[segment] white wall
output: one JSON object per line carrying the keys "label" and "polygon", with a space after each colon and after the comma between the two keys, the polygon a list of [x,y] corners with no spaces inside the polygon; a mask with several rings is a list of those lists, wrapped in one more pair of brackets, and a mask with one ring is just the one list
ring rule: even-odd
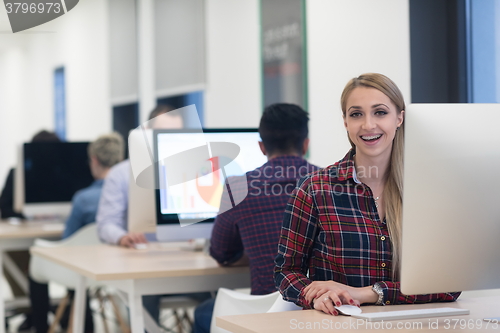
{"label": "white wall", "polygon": [[[108,24],[107,0],[84,0],[65,16],[32,30],[46,33],[14,34],[0,34],[0,140],[0,180],[15,160],[14,145],[28,139],[40,128],[53,129],[53,70],[58,66],[65,65],[67,84],[67,132],[69,140],[91,140],[101,133],[111,130]],[[409,12],[408,0],[307,0],[307,11],[310,130],[311,144],[311,161],[323,167],[342,158],[349,148],[342,122],[339,104],[341,91],[349,79],[365,72],[380,72],[389,76],[398,84],[409,103],[410,93]],[[205,95],[205,127],[258,127],[261,111],[261,78],[259,20],[259,0],[206,0],[206,45],[207,87]],[[5,10],[1,5],[0,19],[6,19]]]}
{"label": "white wall", "polygon": [[[67,139],[71,141],[93,140],[100,134],[111,131],[111,116],[109,98],[109,74],[107,30],[107,12],[106,1],[98,0],[86,0],[80,2],[73,10],[53,21],[25,32],[14,34],[8,33],[0,34],[0,74],[0,141],[0,183],[7,171],[15,162],[15,146],[29,140],[40,129],[54,130],[53,79],[53,71],[60,66],[64,66],[66,71]],[[1,6],[0,19],[6,19],[5,8]]]}
{"label": "white wall", "polygon": [[308,50],[310,133],[311,144],[310,160],[320,166],[326,166],[342,159],[350,147],[343,124],[340,106],[340,95],[346,83],[352,78],[366,72],[377,72],[387,75],[399,86],[408,105],[410,100],[410,78],[409,5],[408,0],[307,0],[307,28]]}
{"label": "white wall", "polygon": [[10,167],[14,166],[16,155],[16,143],[24,136],[20,131],[21,119],[19,116],[23,113],[25,99],[23,92],[23,76],[25,60],[25,54],[21,47],[13,46],[14,47],[0,53],[0,127],[0,161],[0,182],[3,182]]}
{"label": "white wall", "polygon": [[206,12],[207,34],[206,42],[207,66],[207,87],[205,95],[205,127],[258,127],[261,111],[260,39],[259,16],[259,0],[246,0],[242,1],[226,0],[206,0]]}

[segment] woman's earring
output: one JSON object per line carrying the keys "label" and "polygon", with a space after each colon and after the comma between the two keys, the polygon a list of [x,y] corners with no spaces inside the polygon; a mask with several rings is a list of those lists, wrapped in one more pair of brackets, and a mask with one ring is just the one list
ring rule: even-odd
{"label": "woman's earring", "polygon": [[399,130],[400,126],[399,128],[398,126],[396,130]]}

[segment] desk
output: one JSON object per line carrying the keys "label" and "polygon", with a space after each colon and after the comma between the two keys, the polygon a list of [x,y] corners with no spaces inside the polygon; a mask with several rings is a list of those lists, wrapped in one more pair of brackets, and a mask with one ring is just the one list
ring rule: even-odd
{"label": "desk", "polygon": [[231,288],[248,287],[250,283],[250,276],[248,267],[221,267],[209,256],[201,252],[185,251],[181,250],[178,244],[166,244],[150,243],[148,248],[144,250],[138,250],[103,244],[86,246],[79,246],[60,248],[43,248],[31,247],[31,255],[39,256],[54,262],[81,275],[75,293],[75,315],[73,326],[73,333],[82,333],[83,329],[85,292],[88,279],[112,286],[127,293],[129,303],[132,333],[144,333],[144,320],[142,312],[142,296],[147,295],[213,291],[221,287]]}
{"label": "desk", "polygon": [[[25,287],[27,288],[28,283],[22,272],[20,272],[17,266],[10,264],[9,260],[5,257],[5,251],[14,250],[20,250],[27,249],[32,245],[35,238],[60,238],[64,228],[64,223],[53,221],[31,221],[33,222],[22,221],[16,224],[12,224],[5,221],[0,221],[0,268],[4,263],[4,261],[12,275],[19,281],[25,281]],[[5,305],[3,301],[4,292],[0,284],[0,333],[4,333],[5,329]]]}
{"label": "desk", "polygon": [[[469,309],[470,315],[408,320],[366,323],[362,320],[343,316],[331,316],[315,310],[293,311],[286,312],[228,316],[218,317],[216,321],[217,326],[235,333],[271,333],[278,332],[282,333],[293,332],[326,332],[335,330],[345,332],[373,332],[385,330],[420,332],[459,332],[463,333],[474,332],[500,331],[500,323],[496,325],[483,321],[483,317],[500,317],[500,297],[484,297],[460,299],[456,302],[448,303],[436,303],[413,305],[367,306],[362,307],[364,313],[401,310],[422,308],[451,307]],[[465,328],[460,326],[465,323]],[[312,327],[308,330],[307,325]]]}

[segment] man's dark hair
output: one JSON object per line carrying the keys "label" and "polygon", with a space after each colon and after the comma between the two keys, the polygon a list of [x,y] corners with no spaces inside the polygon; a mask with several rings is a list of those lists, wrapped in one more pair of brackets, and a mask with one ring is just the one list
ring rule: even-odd
{"label": "man's dark hair", "polygon": [[175,109],[169,105],[163,104],[159,104],[150,112],[149,117],[148,121],[160,115],[171,111]]}
{"label": "man's dark hair", "polygon": [[294,104],[278,103],[266,107],[260,120],[259,131],[264,146],[268,154],[282,154],[297,153],[302,154],[303,142],[308,136],[308,122],[309,120],[308,113],[299,106]]}
{"label": "man's dark hair", "polygon": [[44,130],[41,130],[41,131],[35,134],[32,139],[31,142],[61,142],[60,138],[55,134],[55,133]]}

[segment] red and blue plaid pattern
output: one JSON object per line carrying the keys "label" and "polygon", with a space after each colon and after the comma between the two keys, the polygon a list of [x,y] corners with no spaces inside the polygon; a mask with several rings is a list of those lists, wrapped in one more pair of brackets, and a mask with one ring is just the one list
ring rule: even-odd
{"label": "red and blue plaid pattern", "polygon": [[286,207],[278,248],[275,271],[275,282],[285,299],[309,309],[311,304],[306,304],[302,290],[314,280],[325,281],[331,280],[354,287],[365,287],[379,282],[384,289],[384,304],[419,303],[438,301],[455,301],[461,293],[451,293],[404,296],[400,291],[400,283],[392,280],[392,252],[390,238],[386,224],[379,218],[372,192],[369,187],[356,180],[353,159],[354,153],[352,149],[342,160],[328,167],[312,173],[300,180]]}
{"label": "red and blue plaid pattern", "polygon": [[[259,168],[249,172],[244,177],[230,177],[229,186],[225,186],[221,201],[220,210],[225,212],[218,215],[214,223],[211,240],[210,254],[222,265],[228,265],[240,259],[244,251],[249,259],[251,275],[251,286],[252,294],[266,294],[276,291],[273,278],[274,261],[285,207],[291,194],[295,188],[298,180],[307,174],[319,169],[302,158],[291,156],[280,156],[272,159]],[[248,187],[248,193],[245,199],[236,206],[232,208],[230,197],[237,198],[245,195]]]}

